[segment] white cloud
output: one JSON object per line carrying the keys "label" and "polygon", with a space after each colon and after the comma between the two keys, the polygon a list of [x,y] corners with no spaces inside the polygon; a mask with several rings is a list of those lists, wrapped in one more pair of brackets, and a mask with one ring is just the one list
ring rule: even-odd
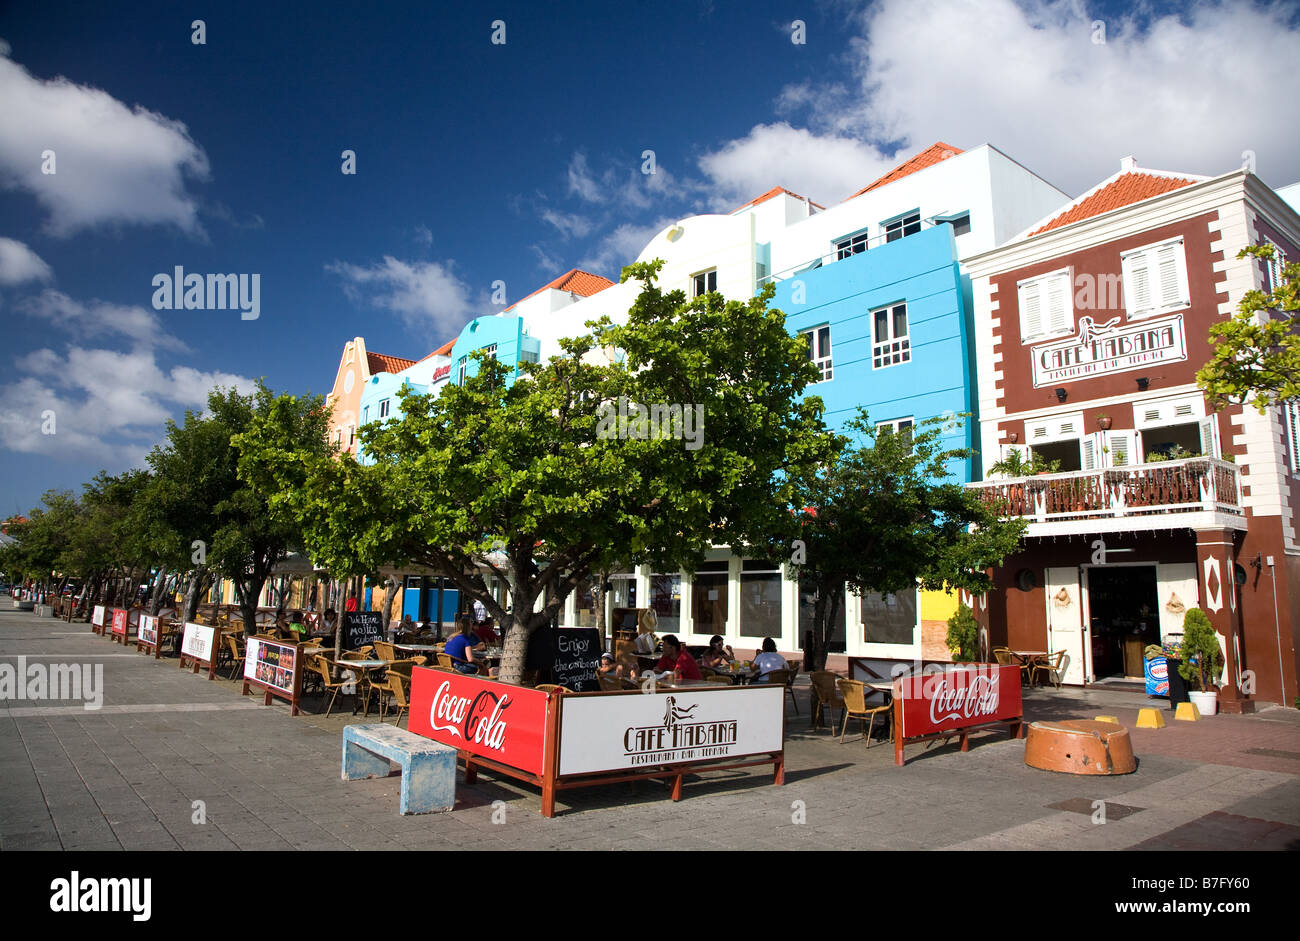
{"label": "white cloud", "polygon": [[[1117,170],[1120,156],[1135,154],[1141,166],[1214,175],[1240,167],[1244,150],[1257,154],[1259,176],[1276,187],[1300,178],[1300,152],[1294,147],[1294,123],[1279,117],[1277,94],[1294,85],[1295,50],[1300,44],[1293,7],[1203,0],[1180,8],[1177,14],[1152,18],[1143,4],[1130,16],[1111,16],[1080,0],[1042,3],[886,0],[862,9],[852,20],[860,36],[853,44],[853,81],[848,85],[806,83],[786,89],[779,102],[786,110],[804,108],[817,134],[902,142],[905,156],[940,140],[965,148],[989,142],[1068,192],[1080,192]],[[1105,21],[1105,43],[1094,43],[1096,18]]]}
{"label": "white cloud", "polygon": [[[107,466],[139,466],[152,446],[163,438],[165,421],[187,408],[204,409],[209,391],[216,386],[237,388],[243,395],[254,391],[253,380],[225,372],[206,372],[180,365],[166,372],[157,364],[153,351],[138,349],[129,353],[73,347],[64,357],[49,349],[36,350],[18,362],[18,369],[29,375],[0,387],[0,443],[10,451],[42,454],[63,459],[89,459]],[[45,433],[52,417],[54,434]]]}
{"label": "white cloud", "polygon": [[121,305],[95,300],[85,303],[76,300],[56,290],[48,289],[37,296],[26,298],[16,306],[20,311],[47,321],[69,333],[69,339],[76,341],[106,335],[118,334],[128,337],[138,346],[159,348],[182,352],[189,352],[189,347],[179,339],[165,331],[159,318],[153,311],[142,307]]}
{"label": "white cloud", "polygon": [[426,330],[430,336],[459,331],[475,309],[470,287],[453,272],[453,262],[407,262],[385,255],[383,261],[368,267],[339,261],[326,265],[326,270],[343,277],[345,294],[356,303],[367,303],[396,312],[411,326]]}
{"label": "white cloud", "polygon": [[541,211],[541,219],[556,228],[564,238],[585,237],[593,229],[594,221],[574,213],[566,213],[550,208],[546,208]]}
{"label": "white cloud", "polygon": [[[195,198],[186,189],[187,178],[205,180],[210,173],[207,158],[183,124],[138,106],[131,108],[100,89],[75,84],[63,78],[40,80],[9,58],[7,48],[0,51],[0,181],[0,185],[30,192],[47,213],[46,230],[60,237],[104,223],[171,224],[186,232],[201,233]],[[45,151],[54,151],[54,173],[42,172]]]}
{"label": "white cloud", "polygon": [[710,206],[717,211],[728,212],[778,185],[824,205],[841,201],[886,171],[895,163],[870,144],[833,133],[822,135],[782,122],[755,126],[745,137],[734,140],[700,158],[699,165],[711,182]]}
{"label": "white cloud", "polygon": [[647,224],[625,223],[601,238],[597,250],[578,263],[579,268],[604,275],[617,282],[623,267],[632,263],[656,234],[666,226],[676,221],[676,217],[665,217]]}
{"label": "white cloud", "polygon": [[44,282],[51,280],[52,274],[50,266],[25,244],[10,238],[0,237],[0,285],[10,286],[34,280]]}

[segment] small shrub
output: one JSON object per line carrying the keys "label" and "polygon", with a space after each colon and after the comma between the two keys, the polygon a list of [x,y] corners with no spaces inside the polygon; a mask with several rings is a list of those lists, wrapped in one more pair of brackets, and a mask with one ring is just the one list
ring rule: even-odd
{"label": "small shrub", "polygon": [[979,626],[971,608],[960,603],[956,613],[947,620],[948,628],[946,643],[954,662],[972,662],[978,659],[978,634]]}
{"label": "small shrub", "polygon": [[1182,643],[1183,661],[1179,668],[1180,675],[1189,682],[1195,680],[1200,691],[1211,691],[1214,687],[1214,682],[1221,672],[1223,661],[1217,635],[1207,615],[1200,608],[1194,607],[1187,610],[1184,617],[1184,634]]}

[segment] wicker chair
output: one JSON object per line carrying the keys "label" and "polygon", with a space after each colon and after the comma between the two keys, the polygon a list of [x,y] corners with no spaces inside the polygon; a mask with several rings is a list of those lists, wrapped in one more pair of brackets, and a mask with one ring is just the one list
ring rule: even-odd
{"label": "wicker chair", "polygon": [[392,661],[399,659],[393,644],[383,641],[375,641],[373,647],[377,658]]}
{"label": "wicker chair", "polygon": [[541,684],[533,688],[541,691],[547,692],[572,693],[576,691],[564,686],[555,684]]}
{"label": "wicker chair", "polygon": [[360,681],[357,677],[334,680],[332,676],[331,663],[324,657],[319,655],[311,659],[309,668],[315,671],[321,678],[322,694],[333,691],[325,716],[328,716],[339,693],[346,690],[355,697],[356,684]]}
{"label": "wicker chair", "polygon": [[1049,680],[1053,682],[1054,686],[1059,689],[1061,684],[1063,659],[1067,653],[1064,649],[1050,655],[1046,658],[1034,663],[1031,668],[1031,684],[1039,672],[1046,673]]}
{"label": "wicker chair", "polygon": [[232,634],[223,634],[221,639],[228,653],[231,667],[231,679],[235,679],[240,676],[245,657],[236,636]]}
{"label": "wicker chair", "polygon": [[[845,714],[841,734],[841,742],[843,744],[849,718],[858,718],[863,723],[864,735],[869,749],[871,742],[871,734],[874,730],[874,722],[876,715],[884,713],[888,724],[892,706],[888,703],[877,706],[868,705],[866,701],[866,687],[862,682],[843,678],[838,678],[837,686],[843,698]],[[870,716],[870,726],[866,726],[866,720]]]}
{"label": "wicker chair", "polygon": [[1001,665],[1015,665],[1019,667],[1022,684],[1030,682],[1032,675],[1032,668],[1030,664],[1020,661],[1010,649],[1005,647],[997,647],[992,650],[995,659]]}
{"label": "wicker chair", "polygon": [[[839,678],[837,674],[829,671],[815,671],[809,674],[813,693],[812,727],[816,727],[820,721],[824,720],[828,708],[844,708],[844,702],[836,684]],[[834,721],[832,717],[832,732]]]}
{"label": "wicker chair", "polygon": [[800,664],[796,662],[790,664],[786,685],[786,690],[789,694],[797,715],[799,712],[794,690],[794,684],[800,668]]}

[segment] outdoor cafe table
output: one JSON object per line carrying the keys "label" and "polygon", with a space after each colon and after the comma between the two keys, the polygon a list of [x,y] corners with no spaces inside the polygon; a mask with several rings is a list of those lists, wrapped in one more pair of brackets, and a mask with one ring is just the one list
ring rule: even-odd
{"label": "outdoor cafe table", "polygon": [[394,644],[393,646],[397,649],[405,651],[412,651],[416,653],[433,653],[442,651],[442,645],[420,644]]}
{"label": "outdoor cafe table", "polygon": [[[327,661],[341,670],[354,670],[368,673],[375,670],[385,668],[390,665],[391,661],[379,659],[369,660],[345,660],[340,659]],[[369,700],[367,696],[366,714],[368,715]],[[356,712],[356,702],[354,697],[354,703],[353,716]]]}
{"label": "outdoor cafe table", "polygon": [[1032,668],[1037,665],[1047,663],[1049,655],[1048,651],[1022,651],[1012,650],[1011,653],[1019,660],[1022,665],[1027,666],[1031,668],[1029,682],[1032,687],[1033,684],[1033,677],[1035,672]]}

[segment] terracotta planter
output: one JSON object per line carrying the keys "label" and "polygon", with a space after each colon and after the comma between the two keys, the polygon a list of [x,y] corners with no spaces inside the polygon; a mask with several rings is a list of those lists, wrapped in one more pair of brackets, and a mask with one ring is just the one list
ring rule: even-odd
{"label": "terracotta planter", "polygon": [[1108,417],[1100,417],[1096,419],[1099,429],[1103,430],[1109,430],[1112,426],[1112,419]]}

